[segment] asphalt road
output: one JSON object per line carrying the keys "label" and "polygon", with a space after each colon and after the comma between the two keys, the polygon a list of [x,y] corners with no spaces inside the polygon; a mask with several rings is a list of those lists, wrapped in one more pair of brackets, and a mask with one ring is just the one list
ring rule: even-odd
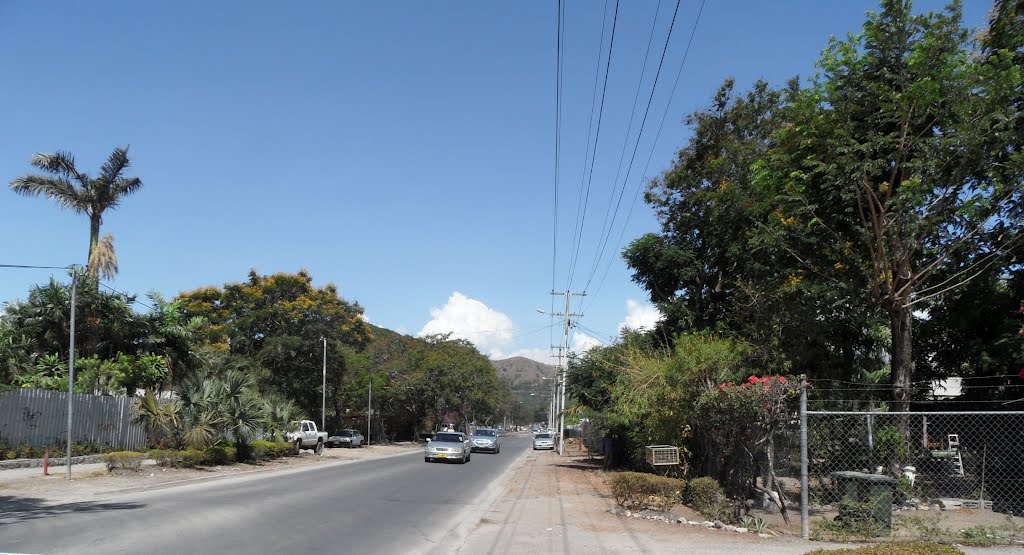
{"label": "asphalt road", "polygon": [[292,553],[296,552],[361,553],[445,553],[454,551],[493,499],[502,492],[513,465],[531,446],[529,436],[504,436],[501,454],[474,453],[469,464],[425,463],[421,451],[395,457],[265,474],[149,492],[119,495],[93,502],[54,504],[28,498],[6,498],[0,506],[0,551],[16,553]]}

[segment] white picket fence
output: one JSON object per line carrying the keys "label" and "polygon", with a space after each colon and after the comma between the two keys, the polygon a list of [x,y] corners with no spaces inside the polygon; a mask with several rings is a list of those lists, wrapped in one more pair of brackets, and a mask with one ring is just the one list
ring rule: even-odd
{"label": "white picket fence", "polygon": [[[18,389],[0,393],[0,440],[16,445],[27,443],[37,447],[49,445],[64,445],[66,441],[67,423],[68,393],[48,390]],[[87,394],[73,394],[72,441],[105,444],[119,450],[131,449],[145,445],[146,437],[142,425],[134,421],[133,398],[122,396],[102,396]]]}

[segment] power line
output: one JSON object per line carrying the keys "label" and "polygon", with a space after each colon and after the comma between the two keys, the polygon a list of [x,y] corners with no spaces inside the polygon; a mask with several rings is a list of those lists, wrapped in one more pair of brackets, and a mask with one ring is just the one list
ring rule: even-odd
{"label": "power line", "polygon": [[[670,94],[651,148],[651,151],[645,165],[643,176],[647,173],[662,131],[684,67],[705,5],[706,0],[702,0],[681,61],[675,79],[673,87]],[[621,246],[624,235],[642,188],[638,185],[617,242],[616,251]],[[595,292],[591,294],[591,303],[600,291],[605,281],[613,259],[611,257],[606,265],[600,282]]]}
{"label": "power line", "polygon": [[27,269],[58,269],[69,270],[73,269],[76,265],[62,266],[64,267],[51,266],[29,265],[7,264],[0,264],[0,268]]}
{"label": "power line", "polygon": [[[616,202],[611,221],[607,227],[607,234],[602,232],[603,240],[599,239],[601,246],[586,284],[584,290],[589,287],[599,267],[611,235],[614,225],[635,159],[657,87],[661,72],[673,32],[675,23],[677,19],[681,0],[677,0],[654,79],[649,97],[641,123],[627,170]],[[668,104],[672,102],[670,96]],[[609,209],[611,204],[609,201]]]}
{"label": "power line", "polygon": [[[583,168],[580,174],[580,197],[577,203],[577,216],[572,228],[572,240],[569,247],[574,247],[580,222],[581,210],[583,206],[583,193],[587,180],[587,166],[591,161],[590,140],[594,135],[594,110],[597,105],[597,85],[600,81],[601,73],[601,54],[604,50],[604,33],[608,23],[608,0],[604,0],[604,7],[601,11],[601,37],[597,44],[597,58],[594,62],[594,87],[590,97],[590,121],[587,126],[587,140],[584,144]],[[550,290],[555,291],[553,283]]]}
{"label": "power line", "polygon": [[578,210],[579,214],[574,242],[575,243],[570,265],[568,285],[570,290],[579,256],[580,245],[584,229],[594,166],[596,151],[599,141],[604,106],[606,95],[610,66],[617,27],[617,21],[620,3],[616,0],[615,10],[610,38],[603,85],[598,117],[591,158],[591,163],[586,188],[586,193],[582,205],[582,213]]}
{"label": "power line", "polygon": [[106,284],[101,281],[97,280],[97,284],[103,287],[116,294],[123,296],[128,300],[130,299],[130,302],[144,306],[155,312],[156,308],[148,304],[138,300],[137,296],[122,292],[117,290],[111,286]]}
{"label": "power line", "polygon": [[[556,104],[555,127],[554,192],[552,266],[552,290],[554,290],[556,281],[557,257],[559,181],[560,161],[560,131],[562,60],[562,40],[564,1],[559,0],[557,6],[556,47]],[[554,309],[554,299],[552,299],[551,309],[552,313]],[[552,320],[552,333],[550,338],[553,342],[553,317]]]}

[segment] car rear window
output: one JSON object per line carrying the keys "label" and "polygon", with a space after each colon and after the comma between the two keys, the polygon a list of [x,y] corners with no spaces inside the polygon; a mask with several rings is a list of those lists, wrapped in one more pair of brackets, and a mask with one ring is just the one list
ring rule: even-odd
{"label": "car rear window", "polygon": [[552,437],[550,434],[546,433],[537,434],[536,438],[549,439]]}
{"label": "car rear window", "polygon": [[475,435],[483,437],[494,437],[496,434],[494,430],[476,430]]}

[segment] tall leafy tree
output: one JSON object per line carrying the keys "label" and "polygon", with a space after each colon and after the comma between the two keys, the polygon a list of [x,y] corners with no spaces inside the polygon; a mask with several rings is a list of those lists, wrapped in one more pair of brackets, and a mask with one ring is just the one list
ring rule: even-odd
{"label": "tall leafy tree", "polygon": [[834,40],[819,61],[820,72],[806,89],[793,92],[787,100],[786,125],[775,137],[775,145],[759,168],[758,182],[768,194],[779,199],[783,217],[796,220],[788,227],[777,219],[775,229],[790,239],[791,249],[817,279],[833,279],[837,269],[855,272],[856,282],[888,318],[891,335],[890,359],[895,409],[908,410],[915,369],[913,350],[914,310],[926,309],[931,299],[965,283],[1003,256],[1019,236],[1021,189],[1019,144],[1015,144],[1022,121],[1012,99],[1020,84],[1022,70],[1009,55],[982,57],[962,24],[959,4],[954,3],[943,13],[913,14],[909,0],[885,0],[879,13],[870,14],[861,33],[846,40]]}
{"label": "tall leafy tree", "polygon": [[686,122],[694,133],[671,167],[648,190],[644,199],[655,208],[662,232],[637,238],[623,253],[635,281],[646,289],[664,316],[656,335],[670,339],[681,333],[712,331],[732,334],[751,346],[749,356],[763,368],[813,370],[814,374],[846,378],[878,363],[878,345],[872,330],[878,326],[877,317],[865,307],[865,292],[841,280],[812,280],[776,227],[790,228],[795,220],[781,211],[778,199],[755,185],[756,167],[772,148],[772,137],[785,126],[783,99],[787,91],[774,90],[761,80],[747,93],[736,93],[732,80],[725,81],[709,107],[690,115]]}
{"label": "tall leafy tree", "polygon": [[294,402],[310,417],[320,414],[323,355],[322,337],[327,339],[330,350],[327,362],[328,382],[333,384],[344,380],[337,375],[345,373],[343,347],[363,350],[370,339],[370,328],[362,317],[363,310],[360,305],[341,298],[335,286],[313,287],[311,275],[304,271],[293,274],[282,273],[266,276],[251,271],[247,282],[226,284],[223,288],[211,287],[183,293],[174,301],[182,307],[184,318],[203,317],[210,323],[208,342],[214,347],[257,360],[262,371],[256,378],[259,385],[282,394]]}
{"label": "tall leafy tree", "polygon": [[125,172],[130,166],[127,147],[114,149],[95,178],[77,168],[72,154],[59,151],[52,154],[36,153],[29,162],[45,174],[27,174],[11,181],[10,188],[16,193],[26,196],[44,196],[58,203],[62,208],[87,215],[90,221],[89,246],[87,258],[90,274],[95,277],[102,271],[116,271],[116,258],[113,258],[112,236],[108,236],[106,248],[101,252],[102,256],[93,256],[100,242],[100,230],[105,212],[117,207],[125,197],[139,190],[142,186],[141,178],[125,176]]}

